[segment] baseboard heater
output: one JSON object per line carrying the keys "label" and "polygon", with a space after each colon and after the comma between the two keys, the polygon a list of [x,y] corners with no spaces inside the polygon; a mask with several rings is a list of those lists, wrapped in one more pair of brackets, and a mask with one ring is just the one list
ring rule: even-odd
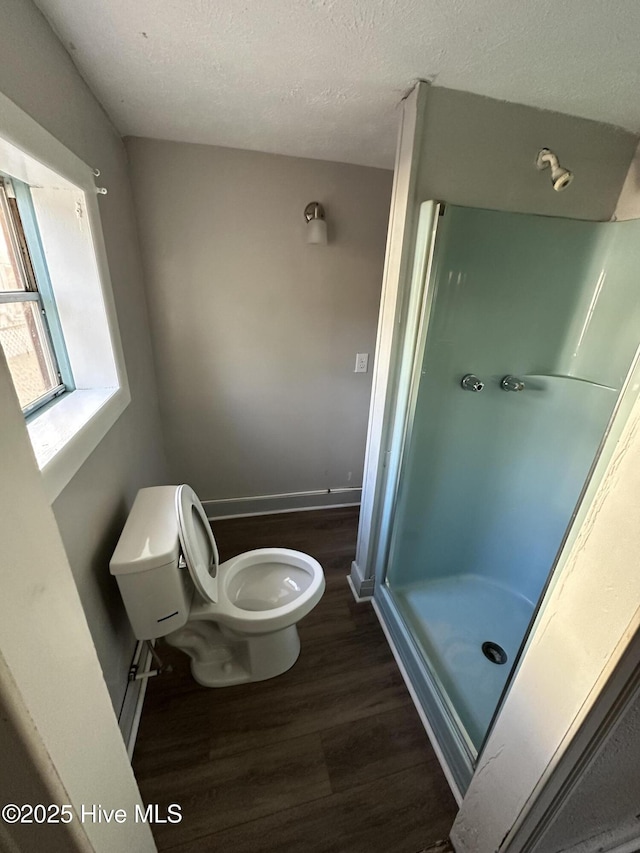
{"label": "baseboard heater", "polygon": [[132,759],[141,717],[148,680],[148,675],[155,674],[153,653],[142,641],[138,641],[129,671],[129,676],[118,720],[120,729],[130,761]]}

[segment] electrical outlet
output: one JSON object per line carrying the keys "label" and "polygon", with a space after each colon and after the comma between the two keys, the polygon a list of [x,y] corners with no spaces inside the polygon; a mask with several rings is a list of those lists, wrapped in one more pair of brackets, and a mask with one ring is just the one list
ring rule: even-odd
{"label": "electrical outlet", "polygon": [[354,372],[359,373],[366,373],[368,369],[368,363],[369,353],[358,353],[356,356],[356,361],[355,368]]}

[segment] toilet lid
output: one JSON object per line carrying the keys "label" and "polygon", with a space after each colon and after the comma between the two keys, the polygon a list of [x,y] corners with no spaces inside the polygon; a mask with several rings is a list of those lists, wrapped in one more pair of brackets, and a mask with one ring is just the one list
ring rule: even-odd
{"label": "toilet lid", "polygon": [[219,556],[215,539],[202,504],[192,488],[186,484],[178,487],[176,495],[176,508],[179,530],[179,536],[186,563],[194,583],[199,592],[205,599],[213,602],[217,602],[217,573],[219,562]]}

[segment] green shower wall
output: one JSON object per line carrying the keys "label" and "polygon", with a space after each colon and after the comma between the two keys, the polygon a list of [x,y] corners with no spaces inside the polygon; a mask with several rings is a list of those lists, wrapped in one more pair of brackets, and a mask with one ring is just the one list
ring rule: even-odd
{"label": "green shower wall", "polygon": [[591,381],[619,388],[624,380],[631,360],[640,341],[640,220],[631,220],[618,223],[598,223],[591,258],[578,302],[567,334],[565,348],[561,354],[559,372],[587,378]]}
{"label": "green shower wall", "polygon": [[[439,577],[475,573],[505,584],[534,603],[540,595],[640,338],[640,230],[638,222],[598,223],[491,211],[448,205],[439,225],[432,277],[434,297],[410,435],[404,456],[387,575],[391,586],[405,586]],[[499,380],[508,373],[524,379],[527,390],[517,393],[502,391]],[[470,393],[459,387],[463,375],[473,372],[486,383],[482,393]]]}

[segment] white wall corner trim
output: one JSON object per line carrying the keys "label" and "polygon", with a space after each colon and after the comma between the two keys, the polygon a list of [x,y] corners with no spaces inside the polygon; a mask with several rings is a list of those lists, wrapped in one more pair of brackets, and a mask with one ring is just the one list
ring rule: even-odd
{"label": "white wall corner trim", "polygon": [[374,577],[365,577],[362,569],[354,559],[351,565],[351,570],[348,579],[350,587],[355,599],[359,602],[369,600],[373,597],[375,586],[375,581]]}

